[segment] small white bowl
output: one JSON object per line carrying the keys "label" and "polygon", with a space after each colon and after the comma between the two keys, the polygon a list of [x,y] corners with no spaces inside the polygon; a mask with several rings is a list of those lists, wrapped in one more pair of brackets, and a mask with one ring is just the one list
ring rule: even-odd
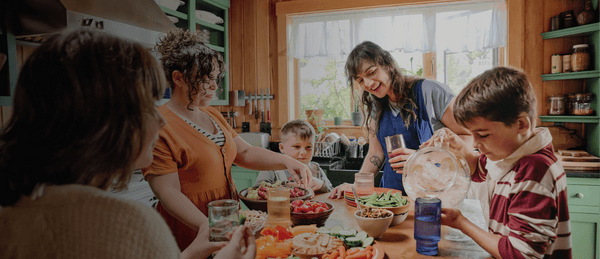
{"label": "small white bowl", "polygon": [[401,214],[395,214],[391,223],[390,222],[390,226],[394,226],[397,225],[401,223],[406,219],[408,215],[408,211],[405,212]]}
{"label": "small white bowl", "polygon": [[359,216],[360,210],[357,210],[354,214],[360,228],[364,231],[370,236],[376,239],[382,236],[386,231],[389,227],[393,219],[393,213],[388,210],[383,210],[388,212],[389,216],[385,218],[367,218]]}

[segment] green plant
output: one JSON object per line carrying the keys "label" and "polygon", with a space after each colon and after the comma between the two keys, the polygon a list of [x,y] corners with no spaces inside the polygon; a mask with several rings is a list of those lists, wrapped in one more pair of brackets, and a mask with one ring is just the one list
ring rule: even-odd
{"label": "green plant", "polygon": [[[320,122],[316,123],[317,127],[314,129],[318,132],[315,133],[319,134],[323,132],[325,132],[323,131],[329,128],[327,127],[321,126],[326,124],[325,123],[322,119]],[[318,119],[316,115],[313,112],[309,119],[310,120],[314,120],[316,121]]]}

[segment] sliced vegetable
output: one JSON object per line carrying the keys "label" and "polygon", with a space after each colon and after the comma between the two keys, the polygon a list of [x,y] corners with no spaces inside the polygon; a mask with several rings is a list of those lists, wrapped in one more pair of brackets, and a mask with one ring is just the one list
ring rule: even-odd
{"label": "sliced vegetable", "polygon": [[339,237],[345,237],[343,238],[351,237],[355,236],[356,232],[356,230],[340,230],[339,233]]}
{"label": "sliced vegetable", "polygon": [[347,237],[344,242],[349,246],[352,247],[358,247],[362,245],[363,241],[361,238],[355,237]]}
{"label": "sliced vegetable", "polygon": [[329,234],[336,236],[338,236],[340,231],[343,230],[343,227],[339,225],[336,225],[331,228],[330,227],[330,232]]}
{"label": "sliced vegetable", "polygon": [[374,241],[374,238],[372,237],[368,237],[363,240],[362,241],[362,246],[365,247],[372,245]]}
{"label": "sliced vegetable", "polygon": [[359,232],[354,236],[360,239],[361,240],[363,240],[368,237],[368,234],[364,231],[360,231],[362,232]]}
{"label": "sliced vegetable", "polygon": [[322,227],[320,228],[315,232],[320,233],[328,234],[330,233],[330,229],[326,227]]}

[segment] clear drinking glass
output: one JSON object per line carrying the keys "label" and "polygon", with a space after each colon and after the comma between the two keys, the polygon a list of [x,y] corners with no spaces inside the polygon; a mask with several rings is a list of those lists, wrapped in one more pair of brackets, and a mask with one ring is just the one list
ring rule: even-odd
{"label": "clear drinking glass", "polygon": [[269,188],[267,195],[267,208],[268,214],[267,225],[271,226],[280,225],[286,227],[291,226],[290,213],[290,192],[289,188],[283,187],[276,188]]}
{"label": "clear drinking glass", "polygon": [[219,200],[213,201],[208,204],[208,216],[210,229],[209,233],[209,238],[211,242],[228,241],[226,234],[234,228],[238,224],[239,218],[239,202],[235,200],[227,199],[223,200]]}
{"label": "clear drinking glass", "polygon": [[441,238],[441,200],[436,198],[422,198],[420,197],[415,200],[414,236],[415,240],[417,241],[416,250],[419,254],[428,255],[434,255],[438,254],[438,243]]}
{"label": "clear drinking glass", "polygon": [[366,196],[371,195],[374,191],[374,175],[371,173],[364,172],[360,172],[355,174],[355,189],[357,193],[354,195],[361,196]]}
{"label": "clear drinking glass", "polygon": [[406,148],[406,145],[402,134],[396,134],[398,135],[389,136],[385,137],[386,147],[388,155],[389,160],[390,159],[400,154],[392,154],[393,150],[400,148]]}

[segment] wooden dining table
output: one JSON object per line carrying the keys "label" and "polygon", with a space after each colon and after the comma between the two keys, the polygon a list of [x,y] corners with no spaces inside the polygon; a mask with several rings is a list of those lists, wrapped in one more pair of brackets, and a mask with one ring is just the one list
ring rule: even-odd
{"label": "wooden dining table", "polygon": [[[385,253],[385,258],[491,258],[491,255],[488,253],[470,238],[459,231],[442,225],[441,234],[442,238],[438,245],[438,255],[434,256],[427,256],[416,253],[416,241],[414,238],[414,207],[412,203],[406,219],[400,224],[390,227],[381,237],[375,240],[382,246]],[[315,195],[314,200],[328,202],[335,206],[332,213],[325,223],[325,227],[331,227],[336,225],[340,225],[344,227],[350,227],[361,230],[353,213],[358,209],[347,204],[344,199],[328,199],[328,193]],[[471,206],[474,212],[482,209],[474,207],[480,205],[476,200],[466,200],[460,206]],[[451,232],[453,240],[450,240],[444,237]],[[483,215],[474,215],[482,217],[478,220],[483,220]]]}

